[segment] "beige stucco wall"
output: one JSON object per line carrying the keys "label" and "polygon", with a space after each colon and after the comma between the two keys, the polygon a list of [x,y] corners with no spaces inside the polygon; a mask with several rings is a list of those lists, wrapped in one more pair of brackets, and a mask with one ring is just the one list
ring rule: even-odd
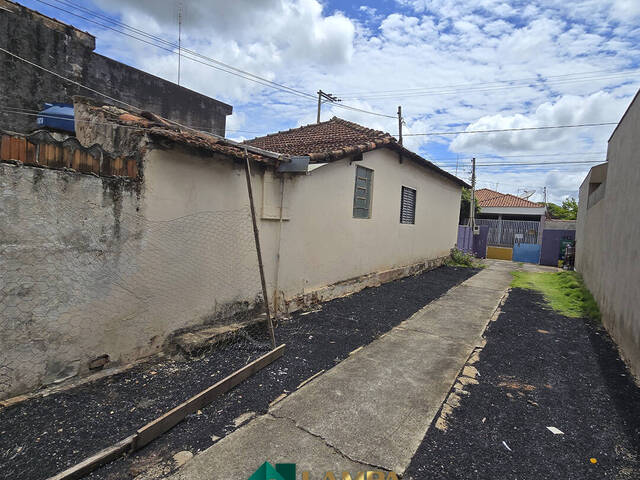
{"label": "beige stucco wall", "polygon": [[640,102],[637,96],[609,141],[607,156],[608,160],[605,195],[600,201],[588,208],[587,203],[590,178],[598,167],[594,167],[580,187],[579,208],[577,223],[576,269],[582,274],[587,285],[599,304],[604,325],[617,343],[635,375],[640,377],[640,221],[635,200],[640,189],[640,157]]}
{"label": "beige stucco wall", "polygon": [[[278,288],[289,298],[343,280],[378,271],[385,270],[447,255],[456,242],[461,187],[406,159],[399,165],[397,153],[384,149],[364,153],[363,161],[350,163],[347,158],[313,170],[307,177],[294,177],[285,183],[285,203],[292,219],[282,225],[281,259]],[[370,219],[353,218],[353,201],[356,163],[374,170]],[[416,189],[416,225],[400,224],[400,198],[402,185]]]}
{"label": "beige stucco wall", "polygon": [[[143,162],[144,181],[138,186],[91,176],[38,168],[0,164],[2,191],[0,239],[0,309],[3,315],[0,333],[0,399],[89,371],[90,361],[107,354],[113,364],[128,362],[158,352],[174,331],[207,323],[219,323],[260,303],[261,290],[243,165],[224,158],[201,156],[177,148],[148,151]],[[371,219],[353,219],[352,212],[356,163],[343,160],[321,167],[307,175],[287,175],[285,182],[284,222],[280,222],[281,179],[255,164],[252,179],[269,296],[274,296],[277,273],[281,302],[347,279],[446,256],[456,240],[461,187],[407,160],[399,164],[397,154],[381,149],[365,154],[361,164],[374,170],[372,210]],[[416,225],[402,225],[399,221],[401,185],[417,189]],[[357,282],[340,290],[340,294],[359,289]],[[278,243],[280,247],[279,272],[277,268]]]}

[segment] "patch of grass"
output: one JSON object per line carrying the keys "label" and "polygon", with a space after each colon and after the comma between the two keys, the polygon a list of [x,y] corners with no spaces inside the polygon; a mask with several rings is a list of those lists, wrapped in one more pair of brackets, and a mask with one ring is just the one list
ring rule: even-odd
{"label": "patch of grass", "polygon": [[473,256],[455,248],[453,248],[450,253],[450,257],[445,260],[445,265],[449,266],[460,267],[483,268],[486,266],[480,262]]}
{"label": "patch of grass", "polygon": [[580,318],[584,317],[600,321],[600,314],[598,306],[594,298],[584,284],[580,275],[572,271],[542,273],[515,271],[511,273],[514,278],[511,284],[512,287],[536,290],[542,293],[547,301],[553,309],[569,317]]}

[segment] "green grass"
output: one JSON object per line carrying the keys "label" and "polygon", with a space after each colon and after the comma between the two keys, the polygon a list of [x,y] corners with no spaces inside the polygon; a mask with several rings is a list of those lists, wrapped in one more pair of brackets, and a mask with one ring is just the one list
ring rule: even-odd
{"label": "green grass", "polygon": [[511,284],[512,287],[536,290],[542,293],[547,301],[553,309],[568,317],[580,318],[584,317],[600,321],[600,314],[598,306],[592,295],[585,286],[579,274],[571,271],[540,273],[516,271],[512,272],[514,278]]}

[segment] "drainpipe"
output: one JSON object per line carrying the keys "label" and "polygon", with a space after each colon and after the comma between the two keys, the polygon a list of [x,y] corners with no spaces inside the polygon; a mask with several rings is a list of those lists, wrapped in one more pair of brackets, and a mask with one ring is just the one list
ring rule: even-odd
{"label": "drainpipe", "polygon": [[283,208],[284,198],[285,182],[285,178],[284,173],[281,178],[281,193],[280,206],[279,223],[277,239],[276,264],[275,267],[275,289],[273,297],[273,304],[274,318],[277,318],[278,314],[278,306],[279,284],[280,257],[281,239],[283,219]]}

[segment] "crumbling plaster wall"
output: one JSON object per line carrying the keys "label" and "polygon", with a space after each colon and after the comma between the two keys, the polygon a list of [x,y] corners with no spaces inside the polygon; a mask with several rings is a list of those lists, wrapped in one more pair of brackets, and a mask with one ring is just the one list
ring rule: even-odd
{"label": "crumbling plaster wall", "polygon": [[131,299],[131,294],[114,279],[134,266],[123,263],[122,251],[125,245],[134,250],[140,246],[142,225],[137,214],[140,200],[133,182],[55,170],[0,163],[0,397],[5,397],[70,376],[87,369],[90,360],[104,353],[116,358],[138,347],[135,333],[139,327],[132,319],[138,307]]}
{"label": "crumbling plaster wall", "polygon": [[[10,384],[0,395],[6,397],[77,374],[88,373],[90,361],[107,354],[112,364],[134,360],[160,351],[174,331],[208,323],[226,322],[260,304],[261,289],[243,164],[175,146],[169,150],[147,149],[141,163],[142,183],[40,168],[1,164],[2,200],[0,207],[0,247],[2,328],[0,338],[0,386]],[[405,159],[401,166],[395,153],[385,150],[365,154],[362,164],[374,170],[372,219],[353,219],[352,211],[356,163],[346,159],[322,167],[306,176],[286,176],[285,183],[284,222],[279,223],[280,178],[260,165],[252,165],[252,179],[269,296],[274,294],[280,234],[279,286],[282,308],[297,309],[308,301],[324,300],[438,265],[455,242],[461,187]],[[416,225],[399,224],[401,185],[417,188]]]}
{"label": "crumbling plaster wall", "polygon": [[88,372],[92,361],[107,354],[111,365],[123,364],[161,351],[174,331],[207,323],[219,324],[245,318],[260,301],[261,290],[243,169],[227,159],[211,158],[177,149],[171,151],[153,150],[143,159],[144,181],[106,178],[67,171],[0,163],[0,349],[0,399]]}

